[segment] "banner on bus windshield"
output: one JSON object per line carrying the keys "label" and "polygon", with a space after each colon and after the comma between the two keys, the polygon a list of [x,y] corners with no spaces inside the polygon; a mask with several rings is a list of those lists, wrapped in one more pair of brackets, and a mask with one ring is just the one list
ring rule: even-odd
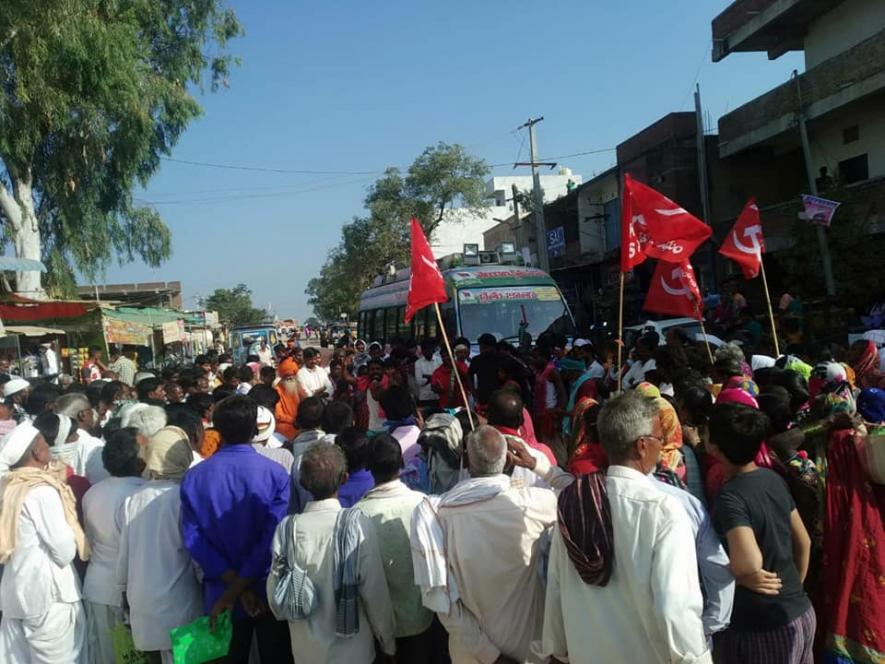
{"label": "banner on bus windshield", "polygon": [[458,288],[473,285],[480,286],[509,285],[515,281],[530,279],[536,280],[543,279],[549,282],[550,278],[546,273],[535,268],[521,267],[490,266],[471,270],[449,272],[448,276],[453,280]]}
{"label": "banner on bus windshield", "polygon": [[526,287],[489,288],[459,290],[459,300],[462,305],[485,304],[514,301],[559,301],[560,297],[556,288],[549,286],[528,286]]}

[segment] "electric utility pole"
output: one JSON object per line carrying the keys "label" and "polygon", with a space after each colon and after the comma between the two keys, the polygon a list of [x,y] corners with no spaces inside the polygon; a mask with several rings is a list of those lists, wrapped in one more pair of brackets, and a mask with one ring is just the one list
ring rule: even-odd
{"label": "electric utility pole", "polygon": [[536,230],[538,259],[540,269],[549,273],[549,262],[547,250],[547,239],[543,208],[543,194],[540,183],[539,166],[548,166],[552,168],[556,166],[555,162],[536,162],[537,149],[534,125],[544,120],[543,116],[538,118],[529,118],[527,122],[522,125],[517,129],[528,128],[530,140],[530,154],[531,162],[518,162],[514,164],[514,168],[520,166],[531,166],[533,178],[533,210]]}
{"label": "electric utility pole", "polygon": [[[801,84],[798,72],[794,69],[792,77],[795,82],[798,100],[797,120],[803,152],[809,191],[814,196],[818,195],[817,183],[814,173],[811,149],[807,131],[801,92]],[[817,223],[816,228],[817,238],[822,261],[825,285],[828,297],[836,296],[836,289],[832,266],[832,262],[827,235],[827,229]]]}

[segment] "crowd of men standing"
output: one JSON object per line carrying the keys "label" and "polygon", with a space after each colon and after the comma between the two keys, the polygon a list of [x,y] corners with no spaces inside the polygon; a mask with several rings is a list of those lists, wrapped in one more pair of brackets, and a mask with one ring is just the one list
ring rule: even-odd
{"label": "crowd of men standing", "polygon": [[96,351],[79,382],[65,388],[2,376],[0,463],[0,662],[114,662],[113,632],[127,624],[135,647],[157,662],[174,662],[170,631],[207,614],[213,626],[229,612],[234,630],[226,662],[239,662],[697,662],[876,662],[885,657],[885,526],[885,489],[869,461],[885,411],[885,382],[874,346],[799,349],[779,359],[750,353],[731,343],[720,348],[712,366],[701,348],[676,331],[663,342],[654,333],[640,337],[623,367],[617,366],[615,349],[545,333],[527,354],[490,336],[454,341],[451,357],[435,340],[345,343],[334,349],[263,346],[240,367],[222,352],[196,358],[195,366],[140,373],[117,352],[106,367]]}

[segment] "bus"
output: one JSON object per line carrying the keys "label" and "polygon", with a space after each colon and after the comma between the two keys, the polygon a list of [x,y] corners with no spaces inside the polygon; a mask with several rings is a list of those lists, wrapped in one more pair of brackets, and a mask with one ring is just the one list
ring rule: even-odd
{"label": "bus", "polygon": [[[518,344],[521,340],[521,331],[525,330],[535,340],[541,332],[550,331],[572,338],[575,330],[573,317],[555,281],[546,273],[536,268],[507,265],[481,265],[452,268],[442,271],[449,300],[440,306],[443,320],[450,338],[461,336],[467,338],[475,351],[477,338],[484,333],[492,333],[498,340]],[[429,306],[419,311],[408,325],[403,322],[410,280],[410,269],[404,269],[389,277],[377,277],[371,288],[362,293],[358,313],[358,337],[364,340],[386,342],[395,337],[420,340],[426,337],[439,337],[435,308]]]}

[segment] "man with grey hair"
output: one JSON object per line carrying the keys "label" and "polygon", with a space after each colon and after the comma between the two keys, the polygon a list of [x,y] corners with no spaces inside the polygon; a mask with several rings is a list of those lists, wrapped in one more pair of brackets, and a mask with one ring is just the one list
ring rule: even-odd
{"label": "man with grey hair", "polygon": [[121,423],[122,427],[133,427],[137,429],[139,436],[143,436],[145,440],[149,440],[167,425],[167,417],[164,408],[143,403],[136,403],[121,411]]}
{"label": "man with grey hair", "polygon": [[68,416],[76,422],[77,428],[77,440],[72,444],[76,447],[72,460],[72,467],[76,475],[85,476],[91,484],[95,484],[110,476],[104,467],[102,460],[102,451],[104,444],[102,440],[93,436],[91,431],[95,424],[95,413],[89,400],[83,393],[69,393],[61,396],[55,401],[55,414]]}
{"label": "man with grey hair", "polygon": [[[319,442],[308,447],[301,457],[300,482],[313,498],[300,514],[287,517],[277,526],[272,544],[273,560],[285,559],[288,548],[295,554],[294,565],[304,571],[315,589],[315,596],[321,598],[304,619],[289,622],[294,664],[372,662],[375,658],[374,640],[378,641],[387,656],[395,653],[395,620],[376,533],[371,519],[355,508],[343,510],[338,499],[339,488],[347,481],[347,464],[343,451],[336,445]],[[267,593],[270,598],[279,582],[279,567],[274,561],[267,583]],[[293,531],[294,542],[286,542],[286,534]]]}
{"label": "man with grey hair", "polygon": [[663,433],[655,402],[631,390],[608,401],[602,409],[596,426],[611,463],[606,474],[595,473],[580,478],[560,494],[558,526],[554,531],[547,577],[546,609],[540,655],[558,661],[595,661],[629,661],[653,663],[683,662],[712,663],[702,624],[703,597],[700,588],[694,539],[688,515],[676,498],[659,490],[649,476],[659,460]]}
{"label": "man with grey hair", "polygon": [[530,656],[530,643],[541,636],[544,607],[544,591],[539,572],[540,539],[546,529],[556,522],[556,495],[551,489],[513,484],[505,470],[508,464],[508,440],[492,426],[482,425],[467,437],[467,452],[470,477],[439,497],[429,497],[417,507],[412,519],[411,530],[415,582],[421,588],[424,605],[437,613],[449,633],[450,656],[455,664],[465,663],[525,661]]}

